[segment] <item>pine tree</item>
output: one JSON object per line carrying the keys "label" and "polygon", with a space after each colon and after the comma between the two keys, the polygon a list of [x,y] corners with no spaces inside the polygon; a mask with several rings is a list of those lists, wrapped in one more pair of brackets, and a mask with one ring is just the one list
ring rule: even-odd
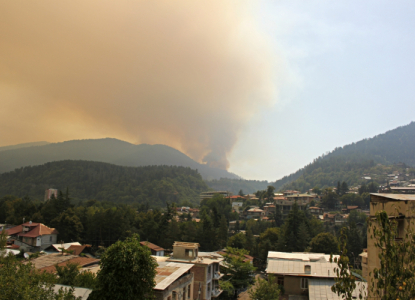
{"label": "pine tree", "polygon": [[225,247],[228,239],[228,227],[226,219],[224,215],[223,214],[220,221],[220,225],[218,229],[218,238],[220,246],[220,248],[221,248]]}
{"label": "pine tree", "polygon": [[255,246],[255,241],[254,237],[250,228],[248,228],[246,232],[246,248],[252,255],[252,252]]}

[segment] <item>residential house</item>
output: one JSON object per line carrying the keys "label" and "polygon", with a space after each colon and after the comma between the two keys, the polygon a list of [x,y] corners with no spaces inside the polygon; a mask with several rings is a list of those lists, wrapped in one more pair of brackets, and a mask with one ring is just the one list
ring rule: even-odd
{"label": "residential house", "polygon": [[267,203],[264,207],[264,211],[263,215],[266,217],[274,216],[276,212],[276,206],[273,204]]}
{"label": "residential house", "polygon": [[257,207],[249,209],[246,212],[246,218],[249,219],[260,219],[264,212],[263,210]]}
{"label": "residential house", "polygon": [[44,250],[51,245],[57,243],[57,239],[58,231],[45,225],[41,223],[35,223],[31,221],[11,228],[6,230],[7,234],[11,237],[9,238],[14,240],[14,244],[19,246],[21,248],[31,252]]}
{"label": "residential house", "polygon": [[46,191],[45,189],[45,194],[44,201],[50,200],[52,197],[57,198],[58,196],[58,190],[56,189],[47,189]]}
{"label": "residential house", "polygon": [[324,209],[323,208],[315,207],[309,207],[308,210],[312,215],[317,217],[317,218],[321,215],[323,215],[324,211]]}
{"label": "residential house", "polygon": [[193,295],[193,299],[208,300],[218,297],[222,292],[219,286],[219,279],[223,277],[220,271],[219,265],[223,258],[221,255],[213,252],[199,252],[199,243],[174,242],[173,247],[173,252],[171,257],[166,260],[167,262],[188,263],[195,265],[189,271],[194,274]]}
{"label": "residential house", "polygon": [[147,241],[141,241],[140,244],[149,248],[151,252],[152,255],[157,256],[164,256],[164,253],[165,249],[161,247]]}
{"label": "residential house", "polygon": [[301,193],[300,192],[295,190],[287,190],[283,192],[283,195],[286,196],[297,194]]}
{"label": "residential house", "polygon": [[359,206],[347,206],[346,208],[342,209],[342,212],[346,214],[350,213],[351,211],[355,210],[359,212],[361,212],[361,209],[359,209]]}
{"label": "residential house", "polygon": [[[330,262],[330,255],[315,253],[296,253],[276,252],[270,251],[268,255],[266,273],[274,275],[277,282],[284,287],[285,294],[280,296],[284,299],[324,300],[329,299],[341,299],[341,297],[332,292],[331,287],[335,283],[337,263]],[[358,282],[354,295],[359,299],[358,294],[365,295],[366,289],[366,284],[362,282]],[[338,255],[333,256],[338,258]]]}
{"label": "residential house", "polygon": [[[375,216],[378,211],[386,211],[390,219],[396,220],[398,229],[398,235],[394,238],[398,241],[405,237],[406,229],[409,226],[413,231],[415,227],[411,221],[415,216],[414,210],[415,208],[415,195],[411,194],[386,194],[374,193],[370,195],[370,219],[376,224]],[[373,270],[376,268],[380,269],[379,249],[375,245],[376,241],[372,234],[369,234],[370,227],[368,228],[367,243],[367,268],[366,279],[370,285],[373,278],[367,274],[373,274]]]}
{"label": "residential house", "polygon": [[69,263],[78,264],[82,268],[94,266],[98,266],[100,261],[99,259],[88,257],[81,257],[77,255],[69,254],[64,255],[56,253],[57,254],[42,255],[36,258],[31,260],[31,262],[37,270],[53,273],[57,272],[56,271],[55,265],[64,266]]}
{"label": "residential house", "polygon": [[401,194],[415,194],[415,187],[411,186],[405,187],[392,187],[392,184],[391,187],[391,191],[393,192],[397,192]]}

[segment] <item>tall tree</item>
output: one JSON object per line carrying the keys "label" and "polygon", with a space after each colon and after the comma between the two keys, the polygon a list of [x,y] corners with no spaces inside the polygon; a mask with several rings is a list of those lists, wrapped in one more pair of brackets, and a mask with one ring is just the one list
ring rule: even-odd
{"label": "tall tree", "polygon": [[222,248],[226,245],[228,238],[228,227],[226,219],[224,215],[221,216],[220,225],[218,229],[218,241],[220,245],[220,248]]}
{"label": "tall tree", "polygon": [[156,274],[156,270],[157,264],[151,256],[149,249],[140,244],[139,236],[135,234],[132,238],[128,238],[124,241],[118,241],[107,249],[101,258],[101,269],[97,275],[97,288],[91,295],[93,299],[124,299],[128,300],[151,299],[153,295],[153,289],[155,285],[154,279]]}
{"label": "tall tree", "polygon": [[311,252],[318,253],[333,254],[337,254],[338,252],[338,243],[335,236],[331,233],[325,232],[326,233],[321,233],[314,237],[310,242]]}
{"label": "tall tree", "polygon": [[252,300],[278,300],[279,298],[280,293],[279,286],[277,282],[275,277],[273,275],[269,275],[267,280],[261,279],[259,276],[254,287],[247,292]]}

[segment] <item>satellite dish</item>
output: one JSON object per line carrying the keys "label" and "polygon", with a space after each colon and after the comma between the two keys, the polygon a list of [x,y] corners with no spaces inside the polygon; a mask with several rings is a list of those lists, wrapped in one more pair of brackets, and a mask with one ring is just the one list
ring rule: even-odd
{"label": "satellite dish", "polygon": [[27,259],[29,259],[29,255],[26,253],[24,253],[24,257]]}

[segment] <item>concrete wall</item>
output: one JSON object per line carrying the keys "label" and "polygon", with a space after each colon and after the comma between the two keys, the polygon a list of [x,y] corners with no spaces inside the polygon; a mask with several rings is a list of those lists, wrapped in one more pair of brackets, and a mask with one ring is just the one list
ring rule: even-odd
{"label": "concrete wall", "polygon": [[285,294],[288,295],[308,295],[308,288],[307,290],[301,289],[301,277],[289,276],[285,276],[284,279],[284,284]]}
{"label": "concrete wall", "polygon": [[[407,218],[410,217],[414,217],[415,205],[415,201],[395,201],[381,197],[371,195],[370,206],[370,219],[374,218],[377,212],[384,210],[390,216],[398,216],[400,212],[402,214]],[[375,246],[375,240],[371,236],[369,232],[370,227],[368,226],[367,242],[368,262],[366,271],[368,284],[370,287],[372,278],[371,279],[368,275],[371,271],[373,275],[374,268],[380,268],[379,250]],[[400,238],[404,237],[405,229],[410,223],[410,219],[404,219],[399,221],[399,236]],[[411,223],[410,227],[415,230],[415,226]]]}
{"label": "concrete wall", "polygon": [[[43,235],[41,239],[41,246],[40,246],[42,250],[48,247],[53,244],[57,244],[57,234],[53,234],[49,235]],[[52,237],[52,241],[51,239]]]}

